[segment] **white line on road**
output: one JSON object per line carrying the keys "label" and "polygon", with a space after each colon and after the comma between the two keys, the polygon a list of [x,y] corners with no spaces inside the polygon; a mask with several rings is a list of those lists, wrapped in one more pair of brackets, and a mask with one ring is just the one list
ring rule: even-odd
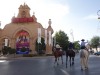
{"label": "white line on road", "polygon": [[68,72],[63,69],[59,69],[66,75],[70,75]]}
{"label": "white line on road", "polygon": [[6,62],[6,60],[0,60],[0,62]]}

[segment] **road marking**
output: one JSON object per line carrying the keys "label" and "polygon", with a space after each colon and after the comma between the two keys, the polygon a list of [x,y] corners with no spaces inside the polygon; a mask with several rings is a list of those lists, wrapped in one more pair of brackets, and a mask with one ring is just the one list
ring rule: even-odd
{"label": "road marking", "polygon": [[66,75],[70,75],[68,72],[63,69],[59,69]]}
{"label": "road marking", "polygon": [[0,62],[6,62],[6,60],[0,60]]}

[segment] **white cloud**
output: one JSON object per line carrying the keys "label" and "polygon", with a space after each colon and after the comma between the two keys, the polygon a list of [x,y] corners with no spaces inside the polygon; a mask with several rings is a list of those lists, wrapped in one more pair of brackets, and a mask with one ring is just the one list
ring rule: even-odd
{"label": "white cloud", "polygon": [[98,18],[98,16],[96,15],[90,14],[92,15],[89,15],[83,18],[83,20],[97,20]]}
{"label": "white cloud", "polygon": [[51,19],[52,21],[52,23],[54,26],[55,24],[58,29],[59,27],[58,26],[60,25],[62,20],[65,15],[69,13],[69,8],[70,7],[59,4],[50,4],[46,5],[41,5],[41,7],[38,6],[38,9],[35,9],[36,15],[37,18],[39,22],[41,22],[44,26],[45,24],[47,28],[48,19]]}
{"label": "white cloud", "polygon": [[[50,2],[52,3],[47,3],[43,1],[39,0],[34,0],[36,1],[32,0],[25,0],[25,3],[29,5],[28,6],[32,9],[30,10],[31,16],[34,11],[38,21],[39,22],[44,26],[42,27],[47,27],[48,25],[48,19],[51,19],[52,21],[52,27],[53,25],[54,29],[61,28],[62,20],[65,15],[69,13],[69,6],[65,5],[67,6],[61,4]],[[2,27],[3,29],[4,25],[10,22],[11,22],[11,18],[12,18],[14,14],[14,12],[16,17],[18,13],[18,9],[20,5],[24,3],[24,0],[20,0],[17,2],[16,0],[16,2],[12,0],[11,0],[7,2],[6,2],[4,6],[4,2],[0,3],[0,7],[2,10],[1,14],[0,12],[0,18],[1,16],[0,20],[2,23]],[[5,7],[6,4],[7,7]]]}
{"label": "white cloud", "polygon": [[[37,5],[34,7],[33,5],[34,9],[31,10],[35,11],[35,14],[37,18],[37,21],[41,23],[43,26],[43,27],[47,28],[48,26],[48,20],[51,19],[52,23],[52,25],[51,25],[54,30],[54,32],[59,31],[57,30],[61,30],[63,29],[60,29],[64,27],[62,21],[63,23],[63,17],[64,19],[65,15],[68,15],[70,11],[69,10],[69,6],[64,6],[66,5],[52,3],[46,4],[42,3],[44,4],[40,4],[39,6]],[[36,7],[38,8],[35,8]]]}

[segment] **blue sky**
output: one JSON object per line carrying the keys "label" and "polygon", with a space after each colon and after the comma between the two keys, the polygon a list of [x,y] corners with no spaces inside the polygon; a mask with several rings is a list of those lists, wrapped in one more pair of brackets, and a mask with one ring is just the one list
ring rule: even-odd
{"label": "blue sky", "polygon": [[82,39],[89,40],[94,36],[100,36],[100,24],[98,18],[97,11],[100,10],[100,0],[16,0],[18,1],[14,0],[2,0],[0,3],[0,9],[2,10],[0,15],[1,27],[2,29],[6,24],[11,22],[11,18],[13,17],[14,13],[16,17],[18,13],[18,7],[22,4],[24,4],[24,2],[31,8],[30,12],[32,16],[32,14],[34,11],[38,21],[39,22],[44,26],[42,27],[47,28],[48,26],[48,19],[51,18],[52,22],[52,27],[54,30],[54,32],[56,32],[60,30],[64,31],[69,37],[70,41],[73,41],[72,37],[71,33],[70,35],[71,31],[73,32],[74,41],[80,40],[79,41]]}
{"label": "blue sky", "polygon": [[[74,23],[69,23],[72,24],[72,28],[74,31],[74,35],[76,40],[78,36],[79,37],[81,38],[79,39],[85,38],[83,39],[89,40],[94,36],[99,35],[100,35],[100,34],[97,33],[99,33],[97,29],[98,29],[99,22],[98,24],[99,20],[98,21],[97,17],[98,19],[97,12],[100,8],[99,9],[100,5],[100,3],[99,5],[100,1],[98,0],[75,0],[74,2],[71,0],[69,0],[69,5],[71,10],[70,11],[69,17],[71,18],[70,21],[73,22]],[[73,15],[73,19],[72,17]],[[73,20],[72,21],[71,20],[72,19]]]}

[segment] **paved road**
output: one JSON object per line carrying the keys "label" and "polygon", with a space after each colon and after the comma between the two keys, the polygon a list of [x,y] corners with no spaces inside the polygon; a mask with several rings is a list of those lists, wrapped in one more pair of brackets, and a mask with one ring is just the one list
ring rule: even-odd
{"label": "paved road", "polygon": [[32,58],[20,58],[9,60],[0,60],[0,75],[100,75],[100,56],[95,56],[91,55],[89,59],[89,69],[84,71],[81,71],[80,68],[80,61],[79,56],[78,54],[75,58],[75,65],[72,67],[68,66],[68,68],[65,67],[65,56],[64,59],[64,64],[62,65],[60,61],[60,65],[56,66],[56,64],[54,67],[54,58],[52,57],[44,57],[38,58],[40,57]]}

